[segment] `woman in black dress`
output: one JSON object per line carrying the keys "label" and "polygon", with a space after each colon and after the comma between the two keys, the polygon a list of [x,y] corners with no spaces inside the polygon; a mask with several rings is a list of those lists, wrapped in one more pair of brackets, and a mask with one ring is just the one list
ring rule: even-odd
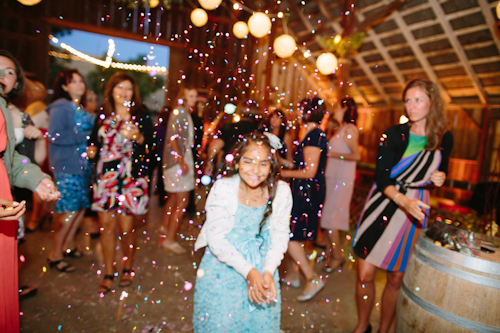
{"label": "woman in black dress", "polygon": [[300,270],[304,275],[307,281],[302,294],[296,300],[307,301],[313,297],[324,287],[324,283],[318,278],[310,266],[302,245],[305,241],[315,241],[318,228],[318,219],[325,194],[325,181],[324,172],[327,156],[327,144],[326,135],[319,127],[325,113],[325,107],[322,100],[316,97],[312,99],[306,99],[301,102],[301,110],[303,114],[305,134],[295,153],[293,170],[283,170],[281,174],[285,178],[290,178],[293,196],[293,202],[291,226],[291,233],[288,251],[289,255],[286,282],[293,287],[300,287],[299,273],[295,268],[298,262]]}

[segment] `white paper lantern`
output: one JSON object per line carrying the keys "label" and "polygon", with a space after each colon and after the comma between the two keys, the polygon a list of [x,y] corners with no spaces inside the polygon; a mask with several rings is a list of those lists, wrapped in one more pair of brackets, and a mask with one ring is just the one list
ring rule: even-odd
{"label": "white paper lantern", "polygon": [[193,10],[190,16],[191,21],[192,21],[195,26],[200,27],[204,26],[207,22],[208,20],[208,16],[204,9],[198,8]]}
{"label": "white paper lantern", "polygon": [[327,52],[329,53],[324,53],[319,56],[316,61],[316,66],[320,72],[321,74],[326,75],[332,74],[335,69],[337,68],[337,59],[334,54]]}
{"label": "white paper lantern", "polygon": [[499,2],[496,7],[496,12],[497,18],[499,18],[500,20],[500,2]]}
{"label": "white paper lantern", "polygon": [[246,37],[248,35],[249,31],[248,25],[244,22],[243,21],[239,21],[235,23],[233,27],[233,33],[237,38],[242,39]]}
{"label": "white paper lantern", "polygon": [[159,4],[159,0],[150,0],[149,3],[150,8],[154,8],[158,6]]}
{"label": "white paper lantern", "polygon": [[26,6],[33,6],[41,2],[43,0],[18,0],[18,2]]}
{"label": "white paper lantern", "polygon": [[249,19],[248,22],[248,26],[251,34],[255,37],[260,38],[268,34],[271,29],[272,24],[270,18],[265,14],[261,12],[256,12],[258,13],[254,13]]}
{"label": "white paper lantern", "polygon": [[206,10],[213,10],[215,9],[221,4],[222,0],[199,0],[199,4]]}
{"label": "white paper lantern", "polygon": [[282,58],[285,58],[289,57],[294,54],[296,46],[296,43],[293,37],[287,34],[283,34],[274,40],[273,47],[276,54],[277,55]]}

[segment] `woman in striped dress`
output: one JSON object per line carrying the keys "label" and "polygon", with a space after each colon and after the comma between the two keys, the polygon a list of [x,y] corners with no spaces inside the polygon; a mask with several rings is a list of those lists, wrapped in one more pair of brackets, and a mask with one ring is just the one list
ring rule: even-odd
{"label": "woman in striped dress", "polygon": [[358,312],[358,324],[354,333],[371,332],[369,320],[375,294],[374,281],[378,267],[387,271],[387,281],[382,297],[382,306],[380,332],[387,332],[395,315],[397,300],[404,272],[414,244],[421,229],[426,227],[429,208],[429,186],[442,186],[446,178],[449,157],[453,144],[453,136],[447,129],[447,122],[444,115],[442,102],[436,84],[426,80],[414,80],[408,83],[403,93],[405,115],[410,119],[408,123],[391,127],[385,131],[380,140],[376,172],[376,181],[369,194],[360,217],[353,242],[354,251],[358,257],[358,277],[356,287],[356,296]]}

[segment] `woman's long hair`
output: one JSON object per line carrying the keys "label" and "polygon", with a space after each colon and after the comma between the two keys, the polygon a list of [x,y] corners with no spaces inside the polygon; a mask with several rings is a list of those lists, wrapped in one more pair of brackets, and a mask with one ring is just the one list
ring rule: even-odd
{"label": "woman's long hair", "polygon": [[[194,85],[190,84],[184,84],[180,89],[177,95],[177,98],[175,102],[176,104],[174,105],[181,105],[185,106],[187,102],[186,97],[187,92],[191,90],[198,90]],[[196,106],[197,105],[193,106],[196,107]]]}
{"label": "woman's long hair", "polygon": [[[425,149],[432,151],[438,149],[441,145],[441,141],[448,128],[448,122],[444,114],[443,103],[437,86],[432,81],[420,79],[415,79],[408,83],[403,92],[403,101],[405,101],[406,93],[410,88],[419,87],[422,89],[429,98],[431,103],[430,110],[426,117],[426,126],[425,130],[427,143]],[[404,108],[404,114],[408,117],[405,106]]]}
{"label": "woman's long hair", "polygon": [[281,109],[277,109],[270,113],[269,115],[265,121],[262,125],[264,131],[272,133],[272,127],[270,123],[271,118],[275,116],[279,117],[281,122],[280,124],[278,137],[282,140],[283,140],[286,132],[286,126],[287,120],[286,116],[282,110]]}
{"label": "woman's long hair", "polygon": [[15,66],[15,70],[17,79],[16,84],[11,91],[7,94],[4,93],[8,100],[8,101],[12,101],[16,99],[21,96],[24,90],[25,84],[25,78],[23,70],[18,61],[9,51],[5,50],[0,50],[0,55],[9,59],[13,62]]}
{"label": "woman's long hair", "polygon": [[304,121],[305,123],[309,122],[313,122],[319,124],[320,124],[323,118],[326,111],[326,107],[323,100],[315,96],[312,99],[308,98],[304,99],[300,102],[299,106],[302,110],[304,115]]}
{"label": "woman's long hair", "polygon": [[[67,86],[71,81],[73,77],[73,73],[79,75],[82,79],[86,88],[87,86],[84,78],[81,74],[77,69],[67,68],[58,74],[55,79],[53,85],[53,95],[51,100],[52,102],[58,99],[63,98],[72,101],[72,100],[68,92],[63,89],[62,86]],[[84,92],[80,99],[80,105],[86,105],[86,97]]]}
{"label": "woman's long hair", "polygon": [[139,93],[138,86],[135,79],[130,75],[124,71],[120,71],[112,75],[109,80],[106,86],[104,94],[103,114],[107,117],[111,116],[116,110],[116,107],[113,96],[113,90],[115,86],[124,81],[128,81],[132,83],[133,93],[131,103],[130,112],[131,116],[138,116],[143,108],[141,99]]}
{"label": "woman's long hair", "polygon": [[228,177],[234,176],[239,172],[235,165],[239,162],[251,143],[260,144],[264,145],[268,149],[270,158],[271,167],[268,177],[260,186],[266,186],[268,190],[269,196],[263,218],[260,223],[260,230],[262,229],[267,219],[273,212],[272,205],[274,199],[277,191],[278,182],[281,169],[279,163],[276,150],[271,145],[268,137],[259,131],[254,131],[242,137],[244,138],[234,147],[231,153],[234,159],[228,163],[227,158],[222,170],[223,176]]}
{"label": "woman's long hair", "polygon": [[356,125],[356,121],[358,117],[357,108],[355,101],[350,97],[347,97],[341,101],[341,106],[343,107],[347,107],[347,109],[344,113],[343,120],[344,123],[351,123],[355,125]]}

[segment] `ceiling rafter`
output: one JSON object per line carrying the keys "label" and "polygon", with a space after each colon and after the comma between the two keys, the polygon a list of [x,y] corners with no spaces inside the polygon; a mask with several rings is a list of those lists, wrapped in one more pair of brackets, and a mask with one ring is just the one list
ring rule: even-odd
{"label": "ceiling rafter", "polygon": [[435,82],[445,98],[445,102],[451,102],[451,98],[440,82],[436,74],[432,69],[432,67],[425,55],[418,45],[416,44],[416,40],[406,24],[406,23],[399,12],[393,12],[392,16],[408,43],[420,64],[423,70],[427,75],[431,81]]}
{"label": "ceiling rafter", "polygon": [[439,19],[440,19],[442,28],[444,29],[451,44],[455,52],[462,63],[464,68],[466,72],[470,78],[474,86],[478,93],[480,99],[483,104],[487,104],[487,94],[483,86],[469,61],[464,49],[458,39],[454,33],[453,29],[444,12],[440,4],[430,1],[432,8]]}
{"label": "ceiling rafter", "polygon": [[[290,5],[290,6],[299,17],[302,22],[306,27],[306,28],[310,30],[314,30],[314,28],[310,22],[305,16],[303,12],[300,11],[294,1],[294,0],[289,1]],[[359,96],[359,97],[362,101],[362,104],[366,107],[370,106],[368,101],[355,82],[352,82],[352,84],[351,88],[353,88]],[[316,35],[315,38],[316,42],[319,40],[320,36]]]}
{"label": "ceiling rafter", "polygon": [[[487,24],[486,24],[492,35],[498,51],[500,52],[500,39],[498,38],[494,38],[497,36],[498,32],[499,31],[495,31],[496,27],[495,23],[496,23],[492,10],[492,4],[488,4],[486,0],[478,0],[478,3],[482,11],[485,18]],[[493,3],[493,6],[495,6],[495,3]]]}

